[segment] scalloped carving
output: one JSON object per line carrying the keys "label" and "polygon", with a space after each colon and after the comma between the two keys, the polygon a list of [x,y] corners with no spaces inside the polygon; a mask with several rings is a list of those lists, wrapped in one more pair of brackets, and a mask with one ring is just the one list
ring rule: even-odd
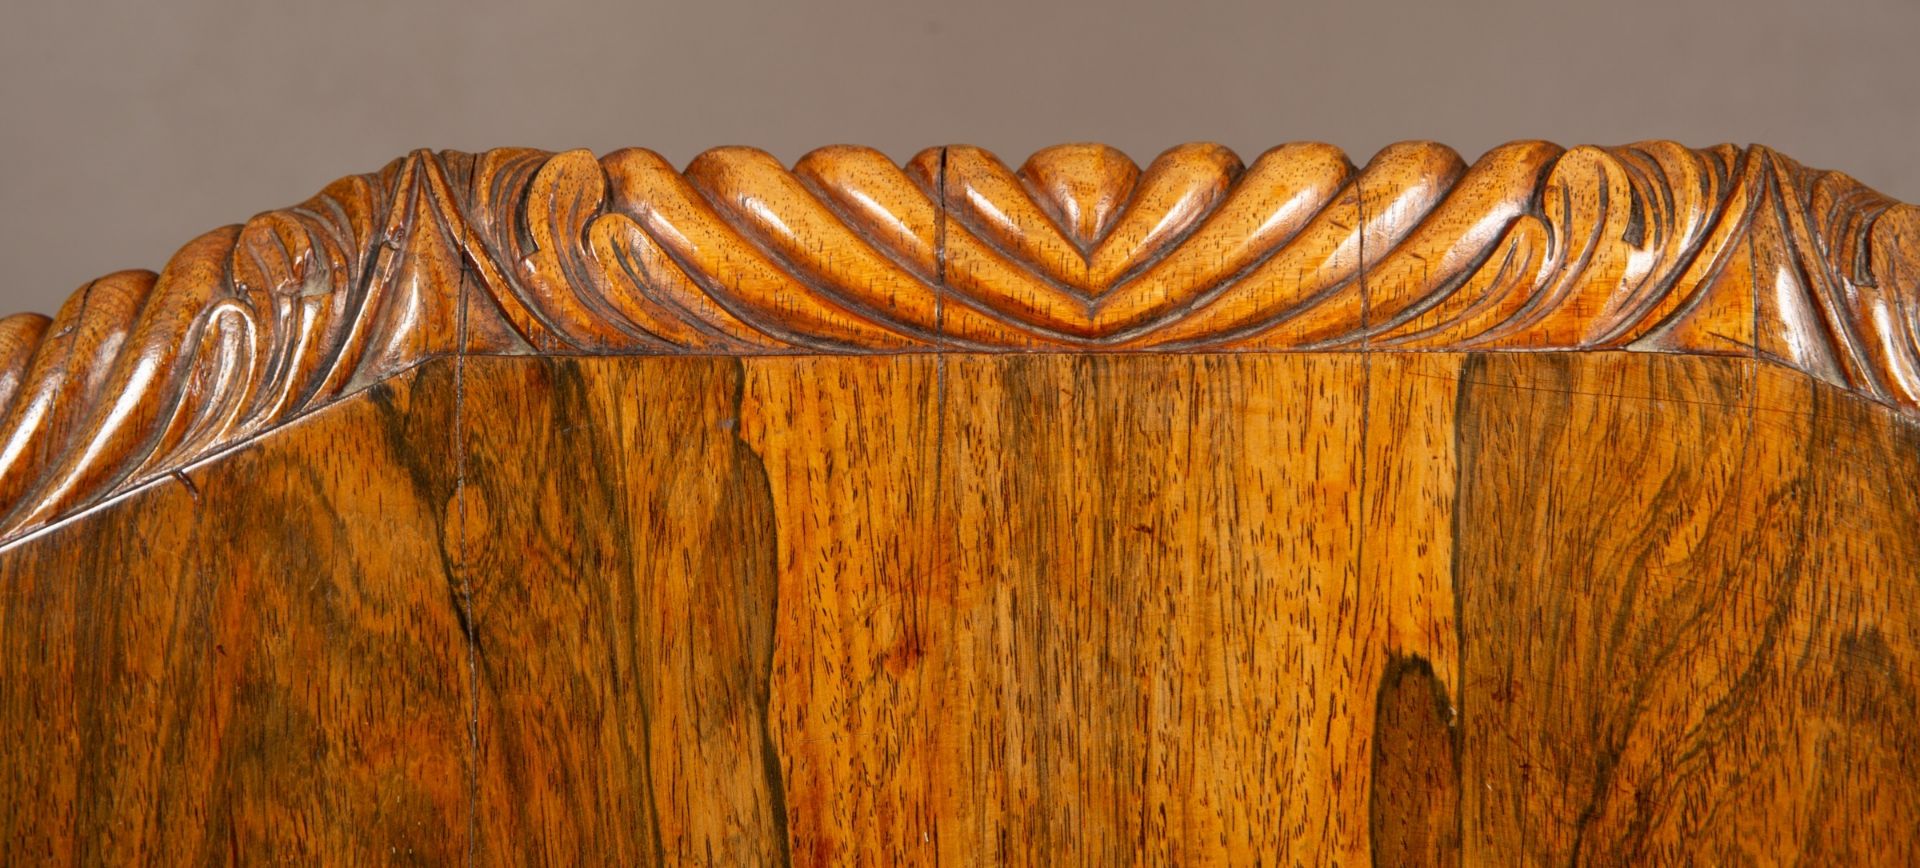
{"label": "scalloped carving", "polygon": [[886,352],[1357,350],[1642,350],[1748,356],[1784,365],[1909,412],[1920,412],[1920,210],[1882,197],[1843,174],[1806,169],[1764,147],[1689,149],[1666,141],[1603,149],[1516,141],[1468,163],[1436,143],[1395,144],[1357,168],[1337,148],[1308,142],[1278,146],[1247,163],[1218,144],[1176,146],[1144,168],[1104,145],[1065,145],[1037,152],[1016,170],[977,147],[932,148],[900,166],[872,149],[832,146],[787,167],[753,148],[709,150],[680,171],[652,151],[413,153],[374,174],[342,178],[305,203],[209,233],[187,244],[159,273],[124,271],[84,285],[54,318],[18,314],[0,323],[0,539],[15,537],[204,458],[419,362],[443,354],[871,353]]}

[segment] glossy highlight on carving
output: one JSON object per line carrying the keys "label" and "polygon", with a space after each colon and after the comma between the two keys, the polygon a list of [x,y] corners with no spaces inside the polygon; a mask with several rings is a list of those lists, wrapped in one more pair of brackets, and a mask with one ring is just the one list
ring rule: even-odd
{"label": "glossy highlight on carving", "polygon": [[760,150],[723,147],[678,170],[655,152],[416,152],[373,174],[342,178],[305,203],[206,234],[185,246],[160,273],[122,271],[84,285],[54,318],[19,314],[0,322],[0,538],[12,538],[230,447],[428,358],[453,354],[745,354],[939,352],[1640,350],[1753,357],[1778,363],[1907,411],[1920,411],[1920,210],[1880,196],[1843,174],[1807,169],[1764,147],[1691,149],[1665,141],[1602,149],[1516,141],[1472,162],[1432,142],[1391,145],[1359,168],[1327,144],[1288,143],[1246,162],[1218,144],[1180,145],[1142,168],[1112,147],[1078,144],[1041,150],[1016,169],[977,147],[934,147],[900,165],[871,148],[825,147],[787,167]]}

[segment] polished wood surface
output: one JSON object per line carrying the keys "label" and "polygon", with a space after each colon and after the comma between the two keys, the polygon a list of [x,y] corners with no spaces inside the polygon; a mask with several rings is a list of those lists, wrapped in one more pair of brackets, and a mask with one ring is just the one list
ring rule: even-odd
{"label": "polished wood surface", "polygon": [[1326,145],[1287,144],[1246,163],[1217,145],[1182,145],[1144,167],[1101,145],[1062,145],[1012,167],[974,147],[933,148],[900,166],[864,148],[826,148],[787,168],[750,149],[717,149],[678,171],[647,151],[422,153],[190,243],[161,273],[123,272],[90,283],[56,316],[0,319],[0,856],[17,863],[1218,864],[1910,864],[1920,860],[1920,496],[1920,211],[1762,148],[1573,148],[1520,141],[1472,162],[1430,143],[1395,145],[1358,168]]}
{"label": "polished wood surface", "polygon": [[889,863],[1368,862],[1395,864],[1770,862],[1901,865],[1920,854],[1919,545],[1914,535],[1920,430],[1882,407],[1752,360],[1590,353],[1515,355],[1230,354],[446,360],[433,362],[103,511],[15,546],[0,557],[0,740],[34,747],[0,759],[0,834],[21,858],[79,862],[202,861]]}

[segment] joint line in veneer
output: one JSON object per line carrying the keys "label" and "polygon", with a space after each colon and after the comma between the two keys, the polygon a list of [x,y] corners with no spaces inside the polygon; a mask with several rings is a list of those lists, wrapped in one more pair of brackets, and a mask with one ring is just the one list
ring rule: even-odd
{"label": "joint line in veneer", "polygon": [[1356,540],[1354,551],[1353,587],[1355,612],[1362,611],[1359,596],[1367,586],[1365,555],[1370,536],[1367,531],[1367,521],[1370,510],[1369,472],[1368,474],[1371,390],[1370,292],[1366,278],[1368,270],[1365,244],[1368,216],[1365,210],[1364,191],[1357,176],[1353,183],[1356,208],[1358,269],[1355,277],[1360,295],[1360,358],[1362,371],[1360,395],[1360,428],[1358,440],[1358,500],[1354,525]]}
{"label": "joint line in veneer", "polygon": [[456,343],[454,348],[452,445],[455,536],[454,564],[459,621],[465,645],[468,687],[467,718],[465,722],[469,752],[466,766],[468,803],[466,864],[470,866],[477,863],[479,814],[479,695],[477,630],[466,552],[467,533],[465,492],[466,478],[464,439],[464,368],[468,347],[468,295],[465,278],[471,266],[463,266],[463,277],[456,305]]}

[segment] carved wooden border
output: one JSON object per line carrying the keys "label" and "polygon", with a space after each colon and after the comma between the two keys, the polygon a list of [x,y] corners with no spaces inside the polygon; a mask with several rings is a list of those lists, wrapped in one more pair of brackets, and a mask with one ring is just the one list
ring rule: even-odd
{"label": "carved wooden border", "polygon": [[815,150],[789,169],[759,150],[726,147],[701,154],[682,173],[652,151],[414,153],[373,174],[342,178],[305,203],[211,232],[187,244],[160,272],[119,272],[84,285],[53,319],[29,314],[0,319],[0,540],[17,536],[183,467],[435,355],[1270,350],[1637,350],[1747,356],[1781,364],[1909,412],[1920,412],[1920,210],[1882,197],[1842,174],[1807,169],[1764,147],[1691,149],[1666,141],[1603,149],[1518,141],[1469,164],[1436,143],[1395,144],[1358,169],[1335,147],[1309,143],[1278,146],[1247,164],[1218,144],[1171,148],[1143,170],[1111,147],[1071,144],[1038,152],[1016,171],[977,147],[929,148],[902,166],[867,148]]}

